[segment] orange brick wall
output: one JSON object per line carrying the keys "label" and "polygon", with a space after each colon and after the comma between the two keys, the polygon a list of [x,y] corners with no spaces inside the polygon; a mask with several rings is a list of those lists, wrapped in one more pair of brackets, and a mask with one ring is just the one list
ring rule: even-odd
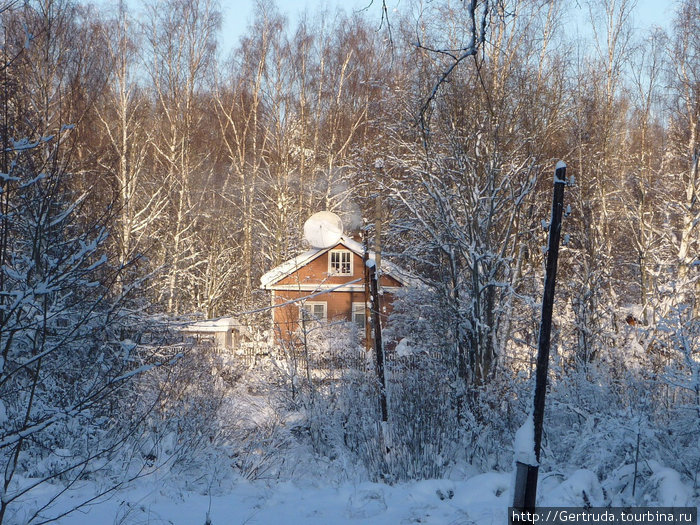
{"label": "orange brick wall", "polygon": [[[364,279],[364,271],[362,257],[352,252],[353,266],[353,275],[328,275],[329,252],[326,252],[295,272],[282,279],[276,284],[283,285],[316,284],[322,284],[334,285],[341,284],[360,279]],[[381,286],[401,286],[400,283],[391,277],[384,275],[380,279]],[[344,249],[341,243],[337,249]]]}
{"label": "orange brick wall", "polygon": [[[328,321],[352,321],[352,302],[365,302],[365,294],[361,292],[340,292],[336,291],[318,295],[307,300],[311,302],[325,302],[327,306],[327,315]],[[298,329],[300,302],[273,309],[273,318],[276,334],[286,340],[290,340],[294,332]],[[287,291],[275,291],[275,304],[280,304],[291,300],[303,298],[309,295],[309,292]],[[386,318],[392,311],[393,294],[384,292],[380,298],[380,304],[382,312],[382,326],[386,325]]]}
{"label": "orange brick wall", "polygon": [[[349,275],[328,275],[329,251],[320,256],[288,276],[274,284],[279,285],[295,286],[306,285],[320,285],[333,286],[359,280],[351,286],[364,286],[365,275],[362,257],[352,252],[352,267],[353,273]],[[311,302],[326,302],[328,321],[352,320],[352,302],[365,302],[369,296],[362,291],[333,291],[317,295],[307,300]],[[290,341],[294,332],[298,330],[299,316],[299,308],[300,302],[273,309],[273,318],[276,338]],[[280,304],[290,301],[307,297],[316,292],[304,290],[275,290],[273,304]],[[382,325],[386,324],[386,318],[392,311],[393,295],[385,291],[380,298],[382,311]],[[392,277],[383,274],[380,279],[381,286],[388,287],[401,287],[400,283]],[[340,244],[335,249],[345,249],[344,245]]]}

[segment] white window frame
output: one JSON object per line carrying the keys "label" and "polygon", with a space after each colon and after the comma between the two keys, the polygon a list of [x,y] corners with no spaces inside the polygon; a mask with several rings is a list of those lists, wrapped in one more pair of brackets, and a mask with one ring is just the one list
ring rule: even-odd
{"label": "white window frame", "polygon": [[[303,317],[302,318],[304,310],[309,314],[309,318],[306,320],[312,322],[323,322],[327,321],[327,313],[328,311],[327,302],[317,301],[307,301],[299,305],[299,321],[301,324]],[[314,311],[316,306],[323,306],[323,313],[321,317],[317,316]]]}
{"label": "white window frame", "polygon": [[[365,302],[352,302],[352,322],[358,326],[358,329],[364,331],[367,325],[367,310]],[[359,314],[361,314],[363,318],[363,322],[361,326],[357,321],[356,316]]]}
{"label": "white window frame", "polygon": [[[328,275],[335,275],[350,276],[354,275],[353,258],[353,252],[349,250],[343,249],[338,249],[334,250],[330,250],[328,257]],[[338,254],[341,258],[339,262],[340,269],[342,270],[344,263],[342,260],[342,254],[348,254],[349,261],[349,272],[338,271],[334,268],[332,258],[333,260],[333,254]]]}

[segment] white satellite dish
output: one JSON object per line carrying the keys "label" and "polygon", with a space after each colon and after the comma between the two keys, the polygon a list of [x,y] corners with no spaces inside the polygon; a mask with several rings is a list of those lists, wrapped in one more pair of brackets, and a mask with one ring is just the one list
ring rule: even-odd
{"label": "white satellite dish", "polygon": [[343,225],[341,219],[334,213],[327,211],[322,211],[314,214],[304,223],[304,235],[306,239],[312,247],[321,249],[328,248],[336,244],[340,239],[343,233]]}

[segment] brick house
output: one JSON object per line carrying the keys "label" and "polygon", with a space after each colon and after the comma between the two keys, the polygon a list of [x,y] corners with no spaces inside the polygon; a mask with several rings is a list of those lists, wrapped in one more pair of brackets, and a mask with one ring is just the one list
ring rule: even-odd
{"label": "brick house", "polygon": [[[336,242],[327,248],[313,248],[281,264],[261,277],[261,288],[271,291],[271,304],[281,306],[271,309],[276,340],[292,341],[300,325],[300,316],[314,322],[351,321],[358,325],[360,332],[369,335],[368,322],[369,311],[367,307],[369,299],[369,291],[366,286],[367,278],[363,257],[363,244],[344,235]],[[393,296],[398,289],[408,284],[407,278],[402,276],[400,269],[386,260],[382,260],[379,285],[382,291],[380,302],[383,322],[392,310]],[[374,262],[374,253],[370,251],[368,259]]]}

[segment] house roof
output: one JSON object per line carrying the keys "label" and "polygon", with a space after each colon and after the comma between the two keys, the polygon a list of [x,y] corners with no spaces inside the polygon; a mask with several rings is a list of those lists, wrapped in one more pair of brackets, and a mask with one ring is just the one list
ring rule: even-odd
{"label": "house roof", "polygon": [[[361,257],[364,255],[364,248],[363,244],[343,235],[335,245],[327,248],[313,248],[302,253],[293,258],[286,261],[264,274],[261,278],[261,288],[266,289],[270,289],[278,282],[327,252],[341,245],[353,252]],[[381,263],[382,267],[383,273],[392,277],[403,285],[407,285],[412,281],[408,274],[392,263],[383,259]],[[368,255],[370,261],[375,261],[375,251],[370,251]]]}
{"label": "house roof", "polygon": [[235,329],[242,332],[244,329],[240,322],[232,317],[223,317],[221,318],[197,321],[189,324],[183,327],[182,331],[186,332],[201,333],[213,333],[224,332],[230,329]]}

